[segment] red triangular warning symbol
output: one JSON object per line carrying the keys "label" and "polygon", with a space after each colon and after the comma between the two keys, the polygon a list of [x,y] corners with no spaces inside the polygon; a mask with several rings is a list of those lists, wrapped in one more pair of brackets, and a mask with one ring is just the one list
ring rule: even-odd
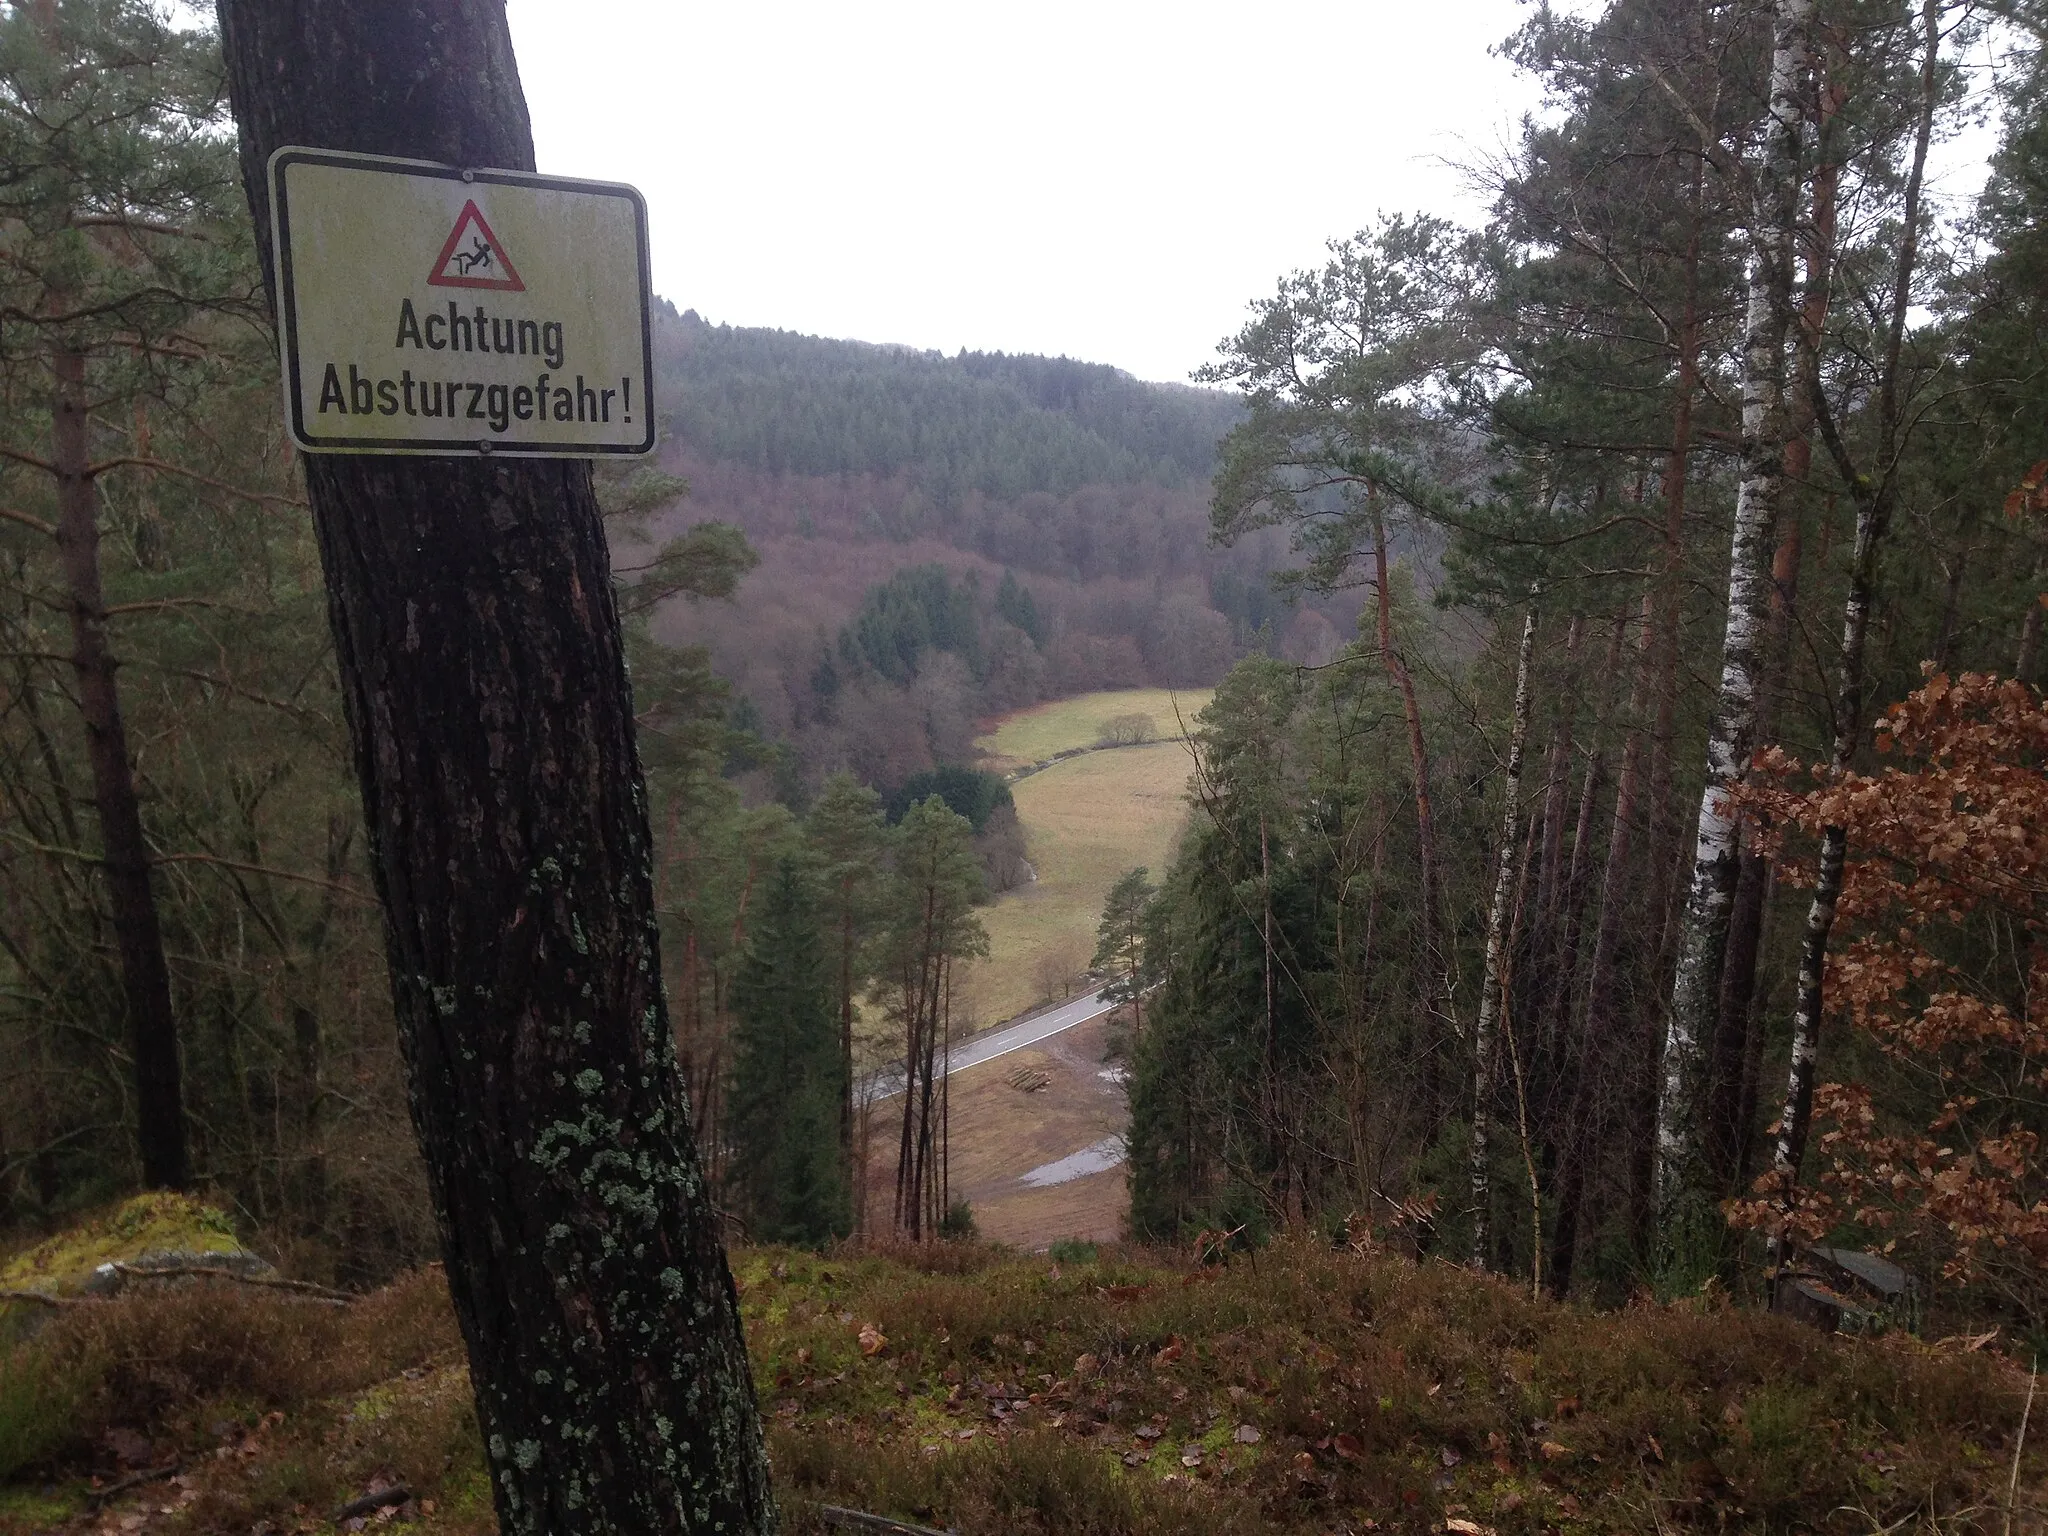
{"label": "red triangular warning symbol", "polygon": [[503,247],[475,203],[469,199],[464,206],[442,248],[427,281],[430,285],[508,291],[524,291],[524,284]]}

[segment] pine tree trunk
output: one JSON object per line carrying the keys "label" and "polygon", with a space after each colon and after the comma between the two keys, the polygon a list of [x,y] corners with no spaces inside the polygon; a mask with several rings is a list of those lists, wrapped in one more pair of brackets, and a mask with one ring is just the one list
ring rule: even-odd
{"label": "pine tree trunk", "polygon": [[[1568,1292],[1574,1267],[1584,1165],[1589,1152],[1585,1130],[1592,1106],[1587,1041],[1590,1030],[1590,1008],[1578,1031],[1577,986],[1595,829],[1606,768],[1607,740],[1603,722],[1598,722],[1580,793],[1569,864],[1563,891],[1559,966],[1552,987],[1548,1032],[1554,1069],[1563,1086],[1545,1136],[1551,1148],[1557,1194],[1549,1268],[1551,1286],[1560,1294]],[[1604,676],[1610,680],[1619,674],[1627,624],[1619,618],[1614,622]]]}
{"label": "pine tree trunk", "polygon": [[1517,885],[1517,860],[1520,838],[1520,789],[1530,704],[1530,666],[1537,620],[1533,609],[1526,616],[1519,648],[1495,884],[1489,911],[1482,986],[1474,1036],[1473,1112],[1470,1159],[1470,1195],[1473,1212],[1472,1265],[1483,1270],[1490,1267],[1490,1193],[1489,1140],[1492,1107],[1495,1037],[1502,1005],[1509,911]]}
{"label": "pine tree trunk", "polygon": [[[1420,997],[1422,1013],[1431,1035],[1424,1045],[1429,1057],[1426,1077],[1440,1082],[1440,1058],[1447,1045],[1443,1014],[1442,962],[1438,934],[1440,888],[1435,827],[1430,787],[1430,769],[1418,700],[1410,673],[1394,639],[1387,542],[1384,520],[1375,495],[1372,504],[1378,642],[1384,667],[1402,699],[1413,777],[1421,888],[1418,906]],[[1433,1103],[1430,1112],[1440,1122],[1441,1107]]]}
{"label": "pine tree trunk", "polygon": [[1569,771],[1572,756],[1577,692],[1581,681],[1579,660],[1584,630],[1584,617],[1574,614],[1569,621],[1564,661],[1565,676],[1562,685],[1562,706],[1546,758],[1545,793],[1538,858],[1537,933],[1546,936],[1554,932],[1563,882],[1563,830],[1569,791]]}
{"label": "pine tree trunk", "polygon": [[143,1183],[150,1188],[182,1189],[190,1180],[176,1022],[158,912],[151,883],[150,859],[125,737],[101,583],[96,486],[90,474],[85,357],[67,349],[54,357],[53,450],[59,510],[55,543],[67,593],[80,710],[84,723],[116,946],[120,957],[134,1064],[139,1158]]}
{"label": "pine tree trunk", "polygon": [[1702,792],[1691,880],[1663,1054],[1656,1128],[1657,1196],[1664,1243],[1675,1250],[1695,1247],[1695,1229],[1711,1223],[1702,1166],[1701,1104],[1703,1053],[1715,1022],[1739,861],[1731,794],[1746,772],[1752,752],[1770,543],[1783,481],[1785,349],[1790,324],[1795,225],[1800,198],[1802,149],[1810,86],[1809,46],[1812,0],[1776,0],[1769,114],[1758,175],[1744,346],[1741,473],[1730,559],[1728,606],[1719,694],[1709,725],[1706,781]]}
{"label": "pine tree trunk", "polygon": [[[399,1039],[502,1529],[511,1534],[772,1532],[776,1522],[737,1303],[696,1149],[662,991],[648,818],[605,539],[588,467],[579,462],[308,456],[304,462],[387,943]],[[266,157],[289,142],[473,165],[531,168],[533,150],[502,6],[378,0],[221,0],[220,14],[248,193],[268,268]]]}

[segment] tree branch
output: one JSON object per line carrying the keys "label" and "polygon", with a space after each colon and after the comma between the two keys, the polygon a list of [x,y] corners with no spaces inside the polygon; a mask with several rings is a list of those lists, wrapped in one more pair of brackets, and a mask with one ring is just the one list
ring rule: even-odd
{"label": "tree branch", "polygon": [[183,477],[255,503],[271,503],[306,510],[310,503],[286,495],[254,491],[182,466],[149,457],[137,456],[121,456],[89,465],[86,471],[87,478],[94,478],[113,469],[127,467],[144,468]]}

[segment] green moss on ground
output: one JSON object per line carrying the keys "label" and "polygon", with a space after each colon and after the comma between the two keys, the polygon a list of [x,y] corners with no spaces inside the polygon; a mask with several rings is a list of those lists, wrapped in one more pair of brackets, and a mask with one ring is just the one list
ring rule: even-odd
{"label": "green moss on ground", "polygon": [[246,1251],[237,1239],[232,1222],[220,1209],[192,1196],[168,1192],[155,1192],[136,1196],[84,1220],[0,1263],[0,1290],[30,1290],[59,1295],[74,1294],[100,1264],[130,1260],[155,1252],[200,1252],[237,1253]]}

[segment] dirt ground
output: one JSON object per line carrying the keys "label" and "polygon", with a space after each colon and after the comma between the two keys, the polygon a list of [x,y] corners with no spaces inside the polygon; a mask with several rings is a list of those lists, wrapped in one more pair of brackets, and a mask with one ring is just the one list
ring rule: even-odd
{"label": "dirt ground", "polygon": [[[1030,1047],[955,1074],[951,1080],[951,1185],[954,1196],[971,1202],[981,1236],[1028,1250],[1043,1248],[1063,1237],[1111,1241],[1120,1235],[1129,1203],[1120,1143],[1129,1119],[1120,1070],[1103,1060],[1108,1020],[1099,1018]],[[870,1134],[870,1230],[887,1227],[893,1185],[900,1099],[876,1106]],[[1074,1176],[1052,1166],[1081,1154],[1080,1167],[1110,1165]]]}

